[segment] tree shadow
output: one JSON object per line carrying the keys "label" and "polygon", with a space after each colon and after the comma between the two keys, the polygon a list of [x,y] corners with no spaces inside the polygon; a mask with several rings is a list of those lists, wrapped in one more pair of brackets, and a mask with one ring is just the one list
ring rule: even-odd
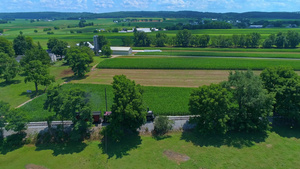
{"label": "tree shadow", "polygon": [[88,76],[89,78],[89,75],[81,76],[82,77],[72,75],[72,76],[63,77],[62,80],[65,82],[69,82],[73,80],[82,80],[87,78]]}
{"label": "tree shadow", "polygon": [[7,136],[3,141],[3,142],[2,146],[0,143],[0,153],[4,155],[8,153],[9,152],[13,151],[20,148],[25,144],[25,140],[26,134],[25,132],[20,132],[22,133],[18,133]]}
{"label": "tree shadow", "polygon": [[[50,134],[47,127],[44,130],[40,131],[37,137],[37,141],[35,145],[36,146],[36,150],[34,151],[51,150],[54,152],[52,154],[55,156],[67,154],[79,153],[85,149],[87,145],[86,143],[80,142],[73,142],[68,139],[65,140],[67,141],[61,142],[55,142],[55,140]],[[66,138],[70,136],[66,134]],[[53,132],[55,132],[55,130],[53,127]]]}
{"label": "tree shadow", "polygon": [[35,90],[33,91],[31,92],[33,93],[29,93],[26,91],[23,92],[19,95],[22,96],[27,96],[27,97],[32,99],[33,98],[42,94],[46,91],[42,90],[38,90],[37,94]]}
{"label": "tree shadow", "polygon": [[55,156],[67,154],[79,153],[85,149],[87,145],[86,143],[80,142],[69,142],[65,143],[56,143],[38,144],[36,146],[36,150],[34,151],[52,150],[53,152],[52,154]]}
{"label": "tree shadow", "polygon": [[21,80],[12,80],[7,82],[5,81],[0,83],[0,87],[4,87],[8,86],[12,84],[17,84],[21,83]]}
{"label": "tree shadow", "polygon": [[257,143],[264,142],[268,135],[266,132],[247,133],[241,132],[230,132],[224,135],[220,134],[221,135],[206,135],[200,134],[200,133],[193,130],[189,131],[185,131],[182,133],[181,140],[184,140],[188,142],[191,142],[195,145],[203,147],[205,146],[209,146],[220,147],[224,145],[231,147],[239,148],[248,147],[254,146]]}
{"label": "tree shadow", "polygon": [[161,135],[155,135],[155,133],[152,137],[156,140],[158,141],[166,139],[173,137],[169,135],[165,135],[159,136]]}
{"label": "tree shadow", "polygon": [[295,138],[300,139],[300,126],[291,127],[285,126],[273,126],[272,129],[272,131],[276,133],[282,137],[293,138]]}
{"label": "tree shadow", "polygon": [[115,158],[121,158],[124,156],[129,155],[128,151],[138,148],[142,141],[140,136],[139,136],[137,132],[135,133],[129,134],[123,137],[120,141],[116,142],[112,141],[108,138],[107,137],[107,141],[105,137],[104,137],[99,145],[98,145],[101,150],[102,150],[103,154],[107,154],[109,159],[115,156],[117,157]]}

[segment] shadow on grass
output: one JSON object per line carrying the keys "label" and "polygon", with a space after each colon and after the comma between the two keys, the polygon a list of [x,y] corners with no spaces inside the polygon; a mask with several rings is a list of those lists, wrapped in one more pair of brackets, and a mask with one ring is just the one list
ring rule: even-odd
{"label": "shadow on grass", "polygon": [[41,144],[37,144],[36,146],[36,150],[34,151],[51,150],[54,152],[52,154],[55,156],[67,154],[79,153],[85,149],[87,145],[88,144],[86,144],[82,142],[69,142],[67,143],[55,143]]}
{"label": "shadow on grass", "polygon": [[40,95],[45,93],[45,91],[43,90],[38,90],[38,92],[37,94],[35,90],[33,91],[31,92],[33,93],[27,93],[27,91],[22,92],[20,95],[21,96],[27,96],[27,97],[32,99],[33,98]]}
{"label": "shadow on grass", "polygon": [[140,136],[139,136],[137,132],[135,133],[129,134],[125,136],[118,142],[111,141],[108,137],[107,140],[104,138],[99,145],[98,145],[100,149],[102,149],[103,154],[107,154],[109,159],[115,156],[117,157],[115,158],[121,158],[124,156],[129,155],[128,151],[138,148],[142,141]]}
{"label": "shadow on grass", "polygon": [[293,137],[299,139],[300,139],[300,126],[294,127],[290,128],[292,127],[284,126],[273,126],[272,129],[272,131],[276,133],[282,137],[292,138]]}
{"label": "shadow on grass", "polygon": [[79,77],[80,76],[73,76],[75,75],[71,76],[64,77],[61,79],[65,82],[69,82],[73,80],[81,80],[85,79],[90,75],[87,75]]}
{"label": "shadow on grass", "polygon": [[184,131],[182,134],[181,139],[187,141],[187,142],[191,142],[195,145],[203,147],[204,146],[209,146],[220,147],[224,145],[231,147],[240,148],[246,147],[250,147],[260,142],[264,142],[267,137],[268,137],[267,133],[258,133],[260,132],[254,133],[245,133],[231,132],[224,135],[203,135],[195,131]]}
{"label": "shadow on grass", "polygon": [[167,135],[161,135],[163,136],[156,135],[151,136],[156,140],[158,141],[170,138],[173,136]]}
{"label": "shadow on grass", "polygon": [[0,87],[4,87],[8,86],[12,84],[17,84],[21,83],[21,80],[12,80],[7,82],[5,81],[0,83]]}
{"label": "shadow on grass", "polygon": [[0,143],[0,153],[5,155],[6,154],[9,152],[13,151],[22,147],[25,143],[24,138],[26,137],[26,133],[24,132],[20,132],[22,133],[11,134],[13,135],[8,136],[3,140],[3,144],[1,145]]}

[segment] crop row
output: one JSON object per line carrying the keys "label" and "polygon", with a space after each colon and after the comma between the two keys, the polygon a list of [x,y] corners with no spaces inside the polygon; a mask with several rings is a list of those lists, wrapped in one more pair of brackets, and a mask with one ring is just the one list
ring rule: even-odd
{"label": "crop row", "polygon": [[[188,107],[188,101],[192,88],[163,87],[148,87],[144,86],[143,89],[144,89],[143,98],[145,108],[149,107],[156,115],[185,115],[189,114]],[[67,84],[62,86],[65,88],[79,88],[89,93],[90,100],[92,111],[102,111],[102,112],[106,110],[105,93],[105,87],[107,91],[107,99],[108,111],[112,110],[111,109],[113,98],[112,85],[82,84]],[[42,95],[44,96],[39,97],[20,108],[21,109],[26,112],[29,121],[43,121],[49,115],[53,113],[43,109],[43,105],[46,99],[46,95]]]}
{"label": "crop row", "polygon": [[170,51],[166,52],[140,52],[136,54],[139,55],[149,55],[168,56],[206,56],[233,57],[248,57],[267,58],[300,58],[300,55],[298,54],[292,53],[294,54],[280,53],[256,53],[246,52],[248,53],[243,52],[237,53],[239,52],[199,52],[195,51],[191,52],[175,52]]}
{"label": "crop row", "polygon": [[290,66],[296,70],[300,70],[300,60],[292,59],[261,59],[239,58],[218,58],[196,57],[157,57],[153,56],[151,57],[139,57],[125,58],[119,57],[121,58],[107,59],[100,63],[97,67],[100,68],[123,69],[201,69],[224,70],[244,70],[246,69],[261,70],[267,67],[274,66]]}

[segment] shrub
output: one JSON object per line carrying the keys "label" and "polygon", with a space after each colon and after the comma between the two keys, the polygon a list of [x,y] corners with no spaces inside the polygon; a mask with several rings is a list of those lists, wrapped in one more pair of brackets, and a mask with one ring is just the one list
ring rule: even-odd
{"label": "shrub", "polygon": [[167,116],[159,116],[155,119],[154,124],[154,131],[156,135],[163,135],[165,134],[172,129],[172,124],[174,124],[174,121],[170,120],[169,120]]}

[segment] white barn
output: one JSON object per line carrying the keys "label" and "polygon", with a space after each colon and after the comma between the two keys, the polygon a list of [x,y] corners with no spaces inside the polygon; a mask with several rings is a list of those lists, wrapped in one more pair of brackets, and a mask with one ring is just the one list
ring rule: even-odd
{"label": "white barn", "polygon": [[112,55],[130,55],[132,52],[132,48],[130,47],[110,47],[112,51]]}

